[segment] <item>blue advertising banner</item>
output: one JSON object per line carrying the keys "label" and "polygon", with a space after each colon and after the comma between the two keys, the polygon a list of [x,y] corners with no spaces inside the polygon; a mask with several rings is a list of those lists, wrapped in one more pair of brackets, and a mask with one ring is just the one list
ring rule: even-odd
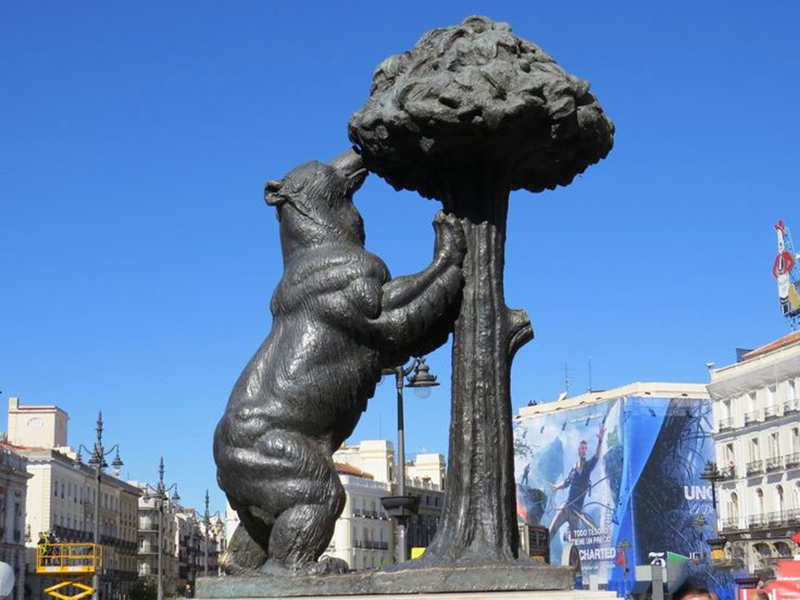
{"label": "blue advertising banner", "polygon": [[713,537],[713,513],[710,484],[700,478],[707,460],[713,459],[713,441],[711,437],[711,406],[708,400],[631,396],[570,407],[517,418],[514,422],[515,462],[518,515],[529,524],[549,528],[551,563],[573,566],[585,586],[593,579],[599,585],[626,595],[634,585],[633,566],[664,562],[667,555],[685,557],[686,566],[681,578],[703,587],[718,588],[726,584],[725,575],[712,572],[702,557],[708,555],[707,539]]}

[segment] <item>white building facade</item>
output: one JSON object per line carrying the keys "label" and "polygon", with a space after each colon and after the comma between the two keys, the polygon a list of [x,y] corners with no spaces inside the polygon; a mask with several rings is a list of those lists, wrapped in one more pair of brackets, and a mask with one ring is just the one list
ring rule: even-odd
{"label": "white building facade", "polygon": [[718,526],[721,536],[728,540],[731,558],[741,563],[752,573],[768,572],[778,559],[790,557],[798,549],[790,538],[800,527],[800,367],[800,332],[795,332],[761,348],[742,354],[738,363],[710,370],[711,379],[708,390],[714,404],[715,425],[714,432],[716,460],[723,478],[718,484],[719,519]]}
{"label": "white building facade", "polygon": [[6,448],[0,448],[0,560],[11,566],[15,577],[15,586],[9,596],[9,600],[23,600],[26,582],[25,518],[27,489],[27,481],[32,476],[27,473],[27,462],[24,457]]}
{"label": "white building facade", "polygon": [[137,571],[139,577],[148,578],[156,585],[160,573],[164,593],[168,597],[184,593],[179,580],[178,533],[178,525],[175,514],[181,509],[176,503],[169,499],[163,500],[154,496],[153,488],[131,482],[135,485],[140,485],[141,495],[138,501],[138,552]]}
{"label": "white building facade", "polygon": [[393,525],[383,508],[380,499],[391,494],[391,483],[378,481],[369,474],[347,465],[337,465],[340,480],[346,492],[346,502],[342,513],[336,523],[335,530],[328,549],[325,554],[346,560],[351,569],[358,570],[383,567],[393,562]]}
{"label": "white building facade", "polygon": [[[326,554],[344,559],[355,570],[378,568],[395,562],[395,522],[389,518],[381,503],[381,498],[395,494],[397,490],[395,456],[392,442],[385,440],[366,440],[354,445],[344,445],[334,453],[334,460],[347,496],[345,508],[337,523],[333,539]],[[415,553],[428,546],[435,533],[443,506],[446,463],[442,454],[418,454],[414,461],[406,461],[406,494],[419,497],[418,513],[409,520],[407,527],[407,545]]]}
{"label": "white building facade", "polygon": [[81,462],[73,449],[68,446],[68,414],[56,406],[22,406],[17,398],[10,398],[8,409],[9,433],[4,448],[26,457],[28,475],[25,509],[25,537],[28,586],[33,600],[45,597],[43,588],[54,583],[53,579],[38,576],[35,571],[35,552],[40,532],[52,531],[63,543],[88,543],[93,541],[95,515],[99,513],[99,540],[103,547],[104,566],[100,581],[103,598],[123,600],[136,577],[136,507],[139,491],[114,476],[102,473],[98,481],[96,470]]}

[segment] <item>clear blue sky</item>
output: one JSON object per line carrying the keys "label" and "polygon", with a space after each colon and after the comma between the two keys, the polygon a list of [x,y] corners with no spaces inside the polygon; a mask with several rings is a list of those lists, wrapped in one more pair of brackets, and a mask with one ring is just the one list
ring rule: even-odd
{"label": "clear blue sky", "polygon": [[[165,457],[168,482],[177,481],[186,504],[201,507],[205,488],[212,489],[212,511],[223,507],[211,456],[211,435],[239,372],[270,329],[269,297],[282,272],[276,218],[262,200],[263,184],[309,158],[328,159],[347,148],[346,120],[367,98],[373,69],[384,57],[409,49],[424,32],[479,13],[511,23],[516,34],[540,44],[566,69],[588,80],[617,128],[615,148],[605,161],[591,168],[570,187],[541,194],[517,193],[511,198],[505,289],[509,306],[529,311],[537,337],[517,354],[512,375],[513,405],[555,398],[565,387],[564,365],[569,365],[572,394],[586,390],[590,355],[594,389],[641,381],[707,382],[706,362],[733,363],[735,347],[756,347],[790,331],[779,313],[771,267],[776,249],[773,222],[782,217],[800,239],[798,188],[800,68],[800,4],[793,2],[428,2],[344,2],[2,2],[0,6],[0,398],[16,395],[26,404],[56,404],[70,413],[70,443],[92,443],[97,410],[103,409],[108,443],[120,443],[127,476],[153,482],[161,454]],[[433,203],[410,193],[398,194],[372,176],[356,199],[366,223],[368,248],[383,257],[395,275],[418,271],[431,258]],[[407,397],[407,450],[446,453],[449,416],[449,349],[428,359],[444,383],[428,401]],[[394,388],[385,381],[372,401],[353,440],[395,436]]]}

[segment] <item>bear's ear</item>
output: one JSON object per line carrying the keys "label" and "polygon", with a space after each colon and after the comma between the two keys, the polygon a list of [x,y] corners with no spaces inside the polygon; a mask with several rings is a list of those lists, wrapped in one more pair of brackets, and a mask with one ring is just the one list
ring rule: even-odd
{"label": "bear's ear", "polygon": [[269,180],[265,187],[265,200],[268,205],[277,206],[283,203],[284,198],[277,193],[283,188],[283,182],[279,180]]}

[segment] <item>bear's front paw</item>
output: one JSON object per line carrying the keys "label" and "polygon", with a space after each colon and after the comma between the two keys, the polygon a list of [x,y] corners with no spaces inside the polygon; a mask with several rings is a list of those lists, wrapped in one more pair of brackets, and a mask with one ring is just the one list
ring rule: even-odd
{"label": "bear's front paw", "polygon": [[456,216],[440,210],[435,216],[433,224],[436,238],[434,253],[435,259],[442,260],[460,267],[464,259],[467,248],[465,235],[461,224],[459,220]]}

